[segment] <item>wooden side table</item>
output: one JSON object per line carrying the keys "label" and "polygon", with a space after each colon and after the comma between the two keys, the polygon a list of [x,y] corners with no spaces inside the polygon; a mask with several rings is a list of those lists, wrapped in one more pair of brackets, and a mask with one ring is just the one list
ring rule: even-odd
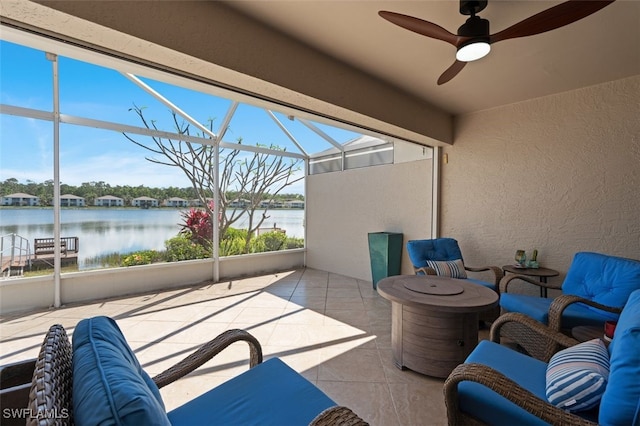
{"label": "wooden side table", "polygon": [[[559,272],[555,270],[547,268],[521,268],[514,265],[506,265],[501,267],[505,273],[509,272],[517,274],[534,277],[538,277],[541,283],[547,283],[547,278],[550,277],[558,276]],[[540,287],[540,296],[546,298],[547,296],[547,287]]]}
{"label": "wooden side table", "polygon": [[591,326],[576,326],[571,329],[571,334],[573,338],[581,342],[585,342],[597,338],[599,338],[604,341],[605,345],[609,344],[610,340],[605,336],[603,327]]}

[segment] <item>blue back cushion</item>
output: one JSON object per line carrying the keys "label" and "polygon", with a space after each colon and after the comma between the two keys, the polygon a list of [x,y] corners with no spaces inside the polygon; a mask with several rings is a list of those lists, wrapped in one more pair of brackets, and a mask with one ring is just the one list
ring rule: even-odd
{"label": "blue back cushion", "polygon": [[640,261],[590,252],[578,252],[575,256],[562,286],[563,293],[580,296],[594,301],[604,305],[622,308],[633,290],[640,289]]}
{"label": "blue back cushion", "polygon": [[640,290],[636,290],[631,295],[621,314],[616,327],[613,340],[609,346],[610,358],[610,368],[609,381],[600,404],[599,423],[605,425],[640,425]]}
{"label": "blue back cushion", "polygon": [[463,259],[458,243],[454,238],[439,238],[437,239],[411,240],[407,242],[407,250],[412,263],[416,267],[427,267],[426,260],[443,261],[447,261],[459,259]]}
{"label": "blue back cushion", "polygon": [[77,325],[73,334],[73,412],[76,425],[166,425],[170,424],[157,386],[142,368],[115,321],[110,318],[102,316],[82,320]]}

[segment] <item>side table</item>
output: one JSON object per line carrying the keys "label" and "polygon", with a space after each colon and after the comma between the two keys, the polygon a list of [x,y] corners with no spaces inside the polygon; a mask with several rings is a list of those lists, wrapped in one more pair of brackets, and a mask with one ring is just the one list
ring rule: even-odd
{"label": "side table", "polygon": [[[538,277],[541,283],[547,283],[547,278],[550,277],[558,276],[559,272],[555,270],[547,268],[521,268],[514,265],[506,265],[501,267],[505,273],[509,272],[522,275],[534,277]],[[540,287],[540,296],[546,298],[547,296],[547,287]]]}
{"label": "side table", "polygon": [[591,326],[576,326],[571,329],[571,334],[573,338],[581,342],[585,342],[597,338],[599,338],[604,341],[605,345],[608,345],[610,341],[605,335],[604,332],[603,327]]}

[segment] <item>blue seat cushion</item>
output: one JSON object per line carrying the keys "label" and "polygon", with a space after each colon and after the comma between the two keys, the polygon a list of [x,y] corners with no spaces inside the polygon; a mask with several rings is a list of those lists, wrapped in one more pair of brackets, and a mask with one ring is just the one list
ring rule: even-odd
{"label": "blue seat cushion", "polygon": [[[552,299],[511,293],[502,293],[500,296],[500,305],[505,311],[512,312],[520,312],[544,324],[548,324],[548,314]],[[608,320],[617,320],[619,315],[613,313],[602,311],[595,311],[586,305],[578,303],[573,303],[567,307],[563,313],[562,324],[562,328],[570,328],[581,325],[603,326],[604,322]]]}
{"label": "blue seat cushion", "polygon": [[605,425],[640,425],[640,290],[636,290],[630,296],[620,316],[612,342],[609,346],[610,358],[610,371],[608,384],[600,404],[599,423]]}
{"label": "blue seat cushion", "polygon": [[314,385],[277,358],[272,358],[237,376],[168,413],[169,419],[174,426],[182,425],[189,426],[207,424],[232,425],[259,425],[264,426],[307,425],[321,412],[337,404]]}
{"label": "blue seat cushion", "polygon": [[[479,363],[490,367],[500,372],[537,396],[546,401],[545,387],[546,383],[545,378],[547,364],[543,362],[493,342],[482,340],[465,361],[467,363]],[[488,424],[500,425],[546,425],[546,423],[484,386],[475,382],[463,381],[458,386],[460,410]]]}
{"label": "blue seat cushion", "polygon": [[497,290],[495,284],[496,283],[483,281],[477,279],[471,278],[467,278],[467,281],[472,282],[476,284],[481,285],[488,288],[492,290]]}
{"label": "blue seat cushion", "polygon": [[73,387],[72,394],[74,420],[76,425],[130,425],[134,426],[145,425],[170,425],[169,420],[166,415],[165,408],[157,386],[142,368],[115,321],[110,318],[102,316],[82,320],[77,325],[73,334]]}

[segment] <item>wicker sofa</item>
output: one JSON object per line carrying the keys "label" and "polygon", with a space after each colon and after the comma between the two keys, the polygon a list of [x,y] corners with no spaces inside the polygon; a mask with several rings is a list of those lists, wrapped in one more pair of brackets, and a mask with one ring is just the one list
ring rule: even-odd
{"label": "wicker sofa", "polygon": [[[73,333],[73,348],[62,325],[53,325],[47,334],[35,366],[30,392],[27,425],[61,424],[180,425],[212,424],[307,425],[364,425],[368,424],[347,408],[339,406],[315,386],[278,359],[273,358],[263,362],[261,346],[251,334],[242,330],[230,330],[218,336],[172,367],[152,378],[144,372],[114,320],[107,317],[95,317],[80,321]],[[250,346],[250,369],[179,407],[167,413],[158,389],[195,370],[231,344],[242,340]]]}
{"label": "wicker sofa", "polygon": [[[465,362],[457,367],[445,381],[444,389],[449,425],[470,424],[538,425],[543,424],[581,425],[640,425],[640,289],[632,293],[622,311],[611,344],[603,351],[608,354],[609,371],[600,395],[599,405],[584,411],[570,412],[547,401],[549,359],[540,360],[529,356],[499,343],[502,326],[517,323],[532,335],[542,335],[565,348],[577,348],[579,342],[520,313],[509,313],[501,315],[492,326],[490,333],[490,341],[482,341],[469,356]],[[567,360],[575,364],[578,358]],[[576,382],[569,382],[572,387]],[[585,342],[584,346],[593,342]]]}

